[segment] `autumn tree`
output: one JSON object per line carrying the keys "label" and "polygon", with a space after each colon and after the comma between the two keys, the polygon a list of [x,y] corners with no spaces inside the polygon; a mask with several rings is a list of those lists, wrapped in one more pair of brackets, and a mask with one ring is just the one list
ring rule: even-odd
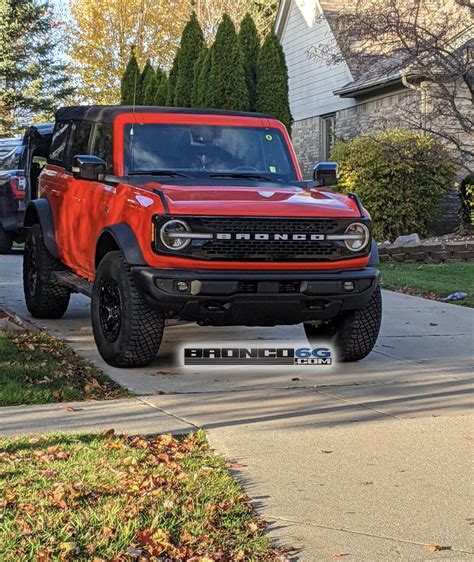
{"label": "autumn tree", "polygon": [[139,67],[135,55],[135,50],[132,46],[130,57],[121,80],[121,90],[120,88],[121,96],[120,103],[123,105],[138,105],[140,96],[140,82],[141,76]]}
{"label": "autumn tree", "polygon": [[209,76],[208,91],[206,95],[206,102],[209,107],[234,110],[249,110],[249,96],[246,81],[242,55],[235,27],[229,16],[224,14],[216,34],[216,38],[211,50],[211,66]]}
{"label": "autumn tree", "polygon": [[14,134],[32,120],[35,114],[41,114],[51,119],[53,111],[73,93],[64,66],[58,59],[59,30],[51,9],[48,4],[34,0],[0,0],[0,136]]}
{"label": "autumn tree", "polygon": [[242,53],[244,67],[248,92],[249,92],[249,107],[253,112],[256,108],[256,95],[257,73],[257,63],[260,47],[260,43],[256,26],[250,13],[247,13],[241,23],[239,34],[239,41]]}
{"label": "autumn tree", "polygon": [[246,13],[250,13],[256,24],[258,32],[261,37],[265,36],[271,29],[273,25],[278,7],[278,0],[194,0],[194,7],[205,36],[208,40],[214,39],[219,24],[224,13],[228,15],[237,26],[244,17]]}
{"label": "autumn tree", "polygon": [[181,107],[191,107],[195,74],[195,65],[200,54],[204,43],[203,34],[195,13],[194,11],[184,29],[180,45],[180,59],[176,79],[176,86],[174,98],[175,105]]}
{"label": "autumn tree", "polygon": [[288,90],[288,74],[284,54],[278,39],[275,34],[272,32],[267,35],[260,51],[257,66],[257,110],[260,112],[271,114],[282,122],[290,132],[292,119],[289,105]]}
{"label": "autumn tree", "polygon": [[309,51],[310,56],[321,58],[330,64],[340,63],[344,58],[355,71],[356,76],[364,76],[376,65],[385,65],[391,76],[398,76],[406,87],[412,91],[411,101],[401,104],[392,115],[386,115],[384,126],[401,126],[431,134],[445,142],[460,165],[472,171],[474,164],[474,140],[472,134],[474,127],[473,15],[474,11],[470,0],[391,0],[387,2],[380,0],[359,0],[352,8],[342,12],[332,26],[336,36],[337,48],[314,46]]}
{"label": "autumn tree", "polygon": [[153,66],[168,69],[171,65],[185,21],[189,18],[190,9],[189,0],[168,0],[164,2],[157,0],[70,0],[70,15],[67,51],[70,61],[70,71],[77,85],[79,101],[99,103],[117,103],[119,98],[120,82],[129,58],[131,45],[135,45],[135,55],[141,69],[149,58]]}

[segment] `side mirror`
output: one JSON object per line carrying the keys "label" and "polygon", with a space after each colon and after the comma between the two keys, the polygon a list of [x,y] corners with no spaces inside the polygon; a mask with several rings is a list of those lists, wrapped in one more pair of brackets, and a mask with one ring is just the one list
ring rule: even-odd
{"label": "side mirror", "polygon": [[326,187],[336,185],[338,181],[338,164],[335,162],[318,162],[314,167],[313,173],[313,177],[316,182],[318,187]]}
{"label": "side mirror", "polygon": [[74,178],[88,180],[97,181],[100,175],[106,174],[107,165],[105,161],[97,156],[89,155],[77,155],[73,157],[72,173]]}

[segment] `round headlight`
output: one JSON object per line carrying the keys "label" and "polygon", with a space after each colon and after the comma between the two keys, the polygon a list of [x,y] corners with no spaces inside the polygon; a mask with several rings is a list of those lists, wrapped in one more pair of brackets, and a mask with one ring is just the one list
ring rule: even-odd
{"label": "round headlight", "polygon": [[365,224],[361,223],[351,223],[347,228],[345,232],[346,236],[345,243],[346,247],[351,251],[356,252],[363,250],[367,245],[370,238],[370,234],[369,230]]}
{"label": "round headlight", "polygon": [[181,235],[188,233],[190,230],[189,226],[183,221],[172,219],[163,224],[160,230],[160,239],[163,245],[169,250],[178,251],[185,249],[191,243],[191,239]]}

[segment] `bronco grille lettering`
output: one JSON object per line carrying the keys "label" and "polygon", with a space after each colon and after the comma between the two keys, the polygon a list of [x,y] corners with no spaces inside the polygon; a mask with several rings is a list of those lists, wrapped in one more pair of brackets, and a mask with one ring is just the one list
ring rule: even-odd
{"label": "bronco grille lettering", "polygon": [[257,233],[253,234],[249,233],[216,233],[214,236],[216,240],[240,240],[283,241],[287,241],[291,240],[296,241],[322,241],[326,239],[325,234],[291,234],[269,233]]}

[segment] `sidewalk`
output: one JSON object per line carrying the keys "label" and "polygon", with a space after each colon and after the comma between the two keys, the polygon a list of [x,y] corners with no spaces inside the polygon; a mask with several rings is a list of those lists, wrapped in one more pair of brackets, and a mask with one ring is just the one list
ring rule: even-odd
{"label": "sidewalk", "polygon": [[[70,309],[63,320],[33,321],[101,367],[112,378],[139,396],[135,399],[73,405],[81,410],[66,413],[67,404],[0,409],[0,433],[44,432],[48,430],[85,431],[113,429],[127,433],[185,431],[204,426],[214,449],[243,466],[235,473],[270,524],[270,533],[284,544],[300,548],[297,559],[310,562],[330,560],[339,552],[344,560],[361,562],[445,560],[474,560],[472,467],[474,430],[472,419],[473,391],[474,310],[384,291],[384,316],[381,335],[370,358],[356,364],[342,364],[333,369],[277,369],[254,371],[181,369],[174,364],[173,350],[181,343],[247,340],[251,342],[305,342],[301,327],[251,328],[200,328],[191,325],[168,328],[158,359],[147,368],[130,370],[109,368],[99,357],[91,335],[88,300],[75,294]],[[0,291],[5,309],[26,318],[21,286],[21,258],[17,256],[0,257]],[[429,553],[427,545],[437,545],[443,549]]]}

